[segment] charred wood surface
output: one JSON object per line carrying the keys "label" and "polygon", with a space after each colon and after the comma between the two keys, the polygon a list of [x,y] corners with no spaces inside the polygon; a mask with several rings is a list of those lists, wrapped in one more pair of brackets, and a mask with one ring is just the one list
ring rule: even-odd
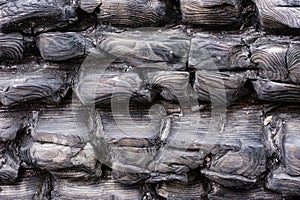
{"label": "charred wood surface", "polygon": [[37,99],[41,99],[47,102],[59,102],[61,98],[65,96],[67,92],[70,87],[76,71],[76,64],[72,65],[59,65],[42,61],[38,62],[34,59],[27,59],[24,63],[18,64],[1,65],[0,68],[1,73],[0,84],[0,101],[3,105],[7,105],[18,104],[18,103]]}
{"label": "charred wood surface", "polygon": [[299,1],[275,0],[113,0],[0,0],[0,199],[147,199],[297,199],[300,195],[300,125],[300,84]]}

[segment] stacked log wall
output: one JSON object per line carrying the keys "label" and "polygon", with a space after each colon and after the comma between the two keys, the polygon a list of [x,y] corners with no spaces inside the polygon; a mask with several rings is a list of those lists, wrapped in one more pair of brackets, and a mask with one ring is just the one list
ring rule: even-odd
{"label": "stacked log wall", "polygon": [[63,0],[0,0],[0,199],[294,199],[300,196],[300,140],[299,136],[300,108],[300,14],[299,1],[271,0],[118,0]]}

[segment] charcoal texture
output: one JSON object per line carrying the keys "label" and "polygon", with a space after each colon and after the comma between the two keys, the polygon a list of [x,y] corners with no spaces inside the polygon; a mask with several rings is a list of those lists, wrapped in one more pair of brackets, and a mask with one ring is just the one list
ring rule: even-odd
{"label": "charcoal texture", "polygon": [[296,0],[113,0],[0,0],[0,199],[132,199],[136,200],[191,199],[233,200],[246,199],[297,199],[300,195],[300,36],[300,3]]}

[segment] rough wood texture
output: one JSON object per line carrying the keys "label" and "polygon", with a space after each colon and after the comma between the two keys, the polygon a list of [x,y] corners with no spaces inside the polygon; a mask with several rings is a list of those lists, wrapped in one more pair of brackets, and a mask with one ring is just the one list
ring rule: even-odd
{"label": "rough wood texture", "polygon": [[26,199],[47,199],[51,196],[49,196],[51,179],[46,175],[38,170],[34,170],[30,169],[32,170],[28,170],[20,172],[19,176],[15,183],[7,184],[3,185],[2,183],[0,186],[1,187],[0,198],[4,200]]}
{"label": "rough wood texture", "polygon": [[[261,118],[261,106],[244,108],[240,107],[234,107],[227,112],[227,117],[222,126],[222,133],[212,136],[210,125],[211,116],[209,111],[202,113],[195,112],[190,114],[186,113],[181,117],[170,118],[155,112],[140,116],[134,111],[131,116],[125,115],[127,110],[118,110],[121,114],[114,113],[114,120],[110,119],[106,112],[100,112],[101,122],[103,127],[101,135],[104,135],[98,138],[98,152],[107,152],[109,155],[101,154],[103,160],[111,165],[116,172],[121,171],[118,175],[123,177],[117,177],[119,181],[137,181],[147,178],[147,181],[154,182],[161,180],[171,180],[175,179],[184,180],[188,180],[188,172],[192,169],[205,165],[203,160],[210,161],[201,172],[209,178],[227,186],[241,186],[245,184],[251,184],[255,183],[261,174],[265,171],[266,159],[260,132],[262,128]],[[141,174],[130,177],[124,177],[124,174]],[[236,118],[243,119],[243,121],[234,122]],[[134,133],[132,127],[136,127]],[[199,138],[205,138],[204,142]],[[185,135],[184,139],[181,135]]]}
{"label": "rough wood texture", "polygon": [[[152,161],[155,155],[157,140],[160,134],[162,125],[165,119],[158,113],[152,112],[150,113],[146,110],[130,110],[122,109],[125,105],[119,104],[121,105],[112,109],[115,112],[109,113],[99,110],[99,114],[103,128],[99,136],[93,140],[93,145],[101,157],[97,158],[114,169],[116,178],[123,182],[134,182],[144,178],[143,174],[148,173],[149,175],[148,163]],[[127,176],[131,173],[140,174],[135,177],[122,177],[123,175]],[[131,129],[134,125],[135,129]],[[136,180],[129,180],[131,179],[138,179]]]}
{"label": "rough wood texture", "polygon": [[287,81],[288,79],[288,73],[289,75],[288,69],[286,65],[286,55],[288,47],[288,43],[282,44],[277,41],[270,41],[263,39],[262,40],[264,41],[257,40],[251,47],[251,54],[252,52],[251,61],[260,69],[259,74],[260,78],[265,78],[276,81]]}
{"label": "rough wood texture", "polygon": [[268,177],[266,187],[277,192],[279,192],[284,196],[299,196],[300,194],[299,190],[300,192],[299,184],[300,180],[299,176],[291,176],[285,173],[284,170],[284,169],[279,168],[274,171],[271,172]]}
{"label": "rough wood texture", "polygon": [[299,152],[299,138],[297,128],[300,119],[299,114],[299,105],[289,106],[275,107],[266,113],[265,123],[266,127],[265,130],[266,136],[264,140],[266,144],[269,148],[268,150],[273,159],[273,171],[269,174],[268,178],[267,187],[271,189],[281,193],[286,196],[299,195],[299,183],[300,179],[299,174],[300,168],[298,156]]}
{"label": "rough wood texture", "polygon": [[168,30],[150,30],[144,31],[127,31],[119,33],[117,32],[107,32],[95,31],[97,32],[90,37],[103,39],[97,41],[98,51],[111,54],[117,58],[117,62],[130,65],[132,67],[143,68],[147,67],[168,70],[180,70],[184,69],[188,58],[188,54],[190,46],[190,40],[180,29]]}
{"label": "rough wood texture", "polygon": [[18,176],[18,172],[20,165],[20,159],[16,156],[17,152],[16,146],[12,144],[8,144],[0,143],[0,183],[5,184],[13,183]]}
{"label": "rough wood texture", "polygon": [[89,70],[89,72],[84,72],[80,74],[76,87],[76,92],[78,96],[82,103],[87,104],[92,104],[109,100],[112,98],[115,99],[125,100],[135,96],[140,96],[141,100],[145,97],[146,102],[147,100],[151,101],[151,95],[149,91],[143,94],[139,95],[139,91],[142,86],[142,80],[136,72],[129,72],[125,73],[111,72]]}
{"label": "rough wood texture", "polygon": [[239,0],[210,0],[211,1],[203,0],[180,0],[181,11],[183,16],[183,22],[190,24],[197,25],[220,26],[227,26],[231,25],[232,26],[239,22],[239,18],[241,9],[241,1]]}
{"label": "rough wood texture", "polygon": [[191,96],[191,85],[189,84],[190,78],[190,76],[188,72],[180,72],[158,71],[153,71],[155,72],[150,72],[146,75],[148,80],[148,84],[151,85],[150,91],[151,90],[157,90],[157,91],[161,96],[163,98],[168,101],[184,103],[183,102],[189,101],[189,97]]}
{"label": "rough wood texture", "polygon": [[26,125],[30,111],[20,108],[11,108],[2,106],[0,109],[0,141],[2,142],[6,142],[11,141],[15,139],[17,135],[17,132],[21,130],[26,127]]}
{"label": "rough wood texture", "polygon": [[3,60],[7,59],[10,60],[19,60],[23,58],[23,53],[24,49],[23,42],[23,36],[19,33],[4,34],[0,33],[0,59]]}
{"label": "rough wood texture", "polygon": [[184,182],[175,181],[173,182],[164,182],[158,186],[157,190],[156,188],[158,194],[162,197],[168,199],[179,200],[186,199],[201,199],[205,198],[206,194],[203,183],[201,181],[195,182],[184,183]]}
{"label": "rough wood texture", "polygon": [[[0,104],[0,131],[0,199],[136,199],[151,200],[158,199],[296,199],[300,194],[300,144],[299,130],[300,68],[299,19],[299,0],[132,0],[0,0]],[[267,35],[273,33],[282,35]]]}
{"label": "rough wood texture", "polygon": [[97,17],[99,23],[116,25],[117,26],[128,26],[132,27],[145,26],[154,26],[161,25],[165,23],[170,19],[172,12],[172,7],[168,3],[168,1],[162,0],[127,0],[123,1],[115,0],[79,0],[79,7],[88,13],[94,13]]}
{"label": "rough wood texture", "polygon": [[[114,66],[105,71],[105,69],[97,68],[97,63],[92,58],[90,65],[86,63],[89,67],[80,69],[75,88],[76,93],[82,103],[89,104],[98,103],[111,100],[127,100],[132,99],[143,102],[152,102],[160,97],[173,102],[179,101],[181,102],[188,101],[191,91],[191,87],[189,84],[189,72],[160,71],[145,68],[137,69],[129,69],[125,71],[121,70]],[[97,59],[97,61],[106,62],[101,59]]]}
{"label": "rough wood texture", "polygon": [[[226,118],[222,120],[218,120],[218,117],[211,118],[210,113],[204,113],[204,115],[197,113],[191,115],[187,115],[174,122],[173,129],[170,134],[167,144],[174,148],[191,149],[198,152],[200,160],[202,160],[202,165],[204,165],[204,159],[207,162],[206,167],[200,171],[206,176],[214,181],[218,182],[227,186],[236,186],[255,183],[260,174],[264,172],[266,159],[260,132],[262,125],[260,118],[262,114],[259,107],[252,106],[248,107],[242,107],[238,106],[230,109],[226,112]],[[186,139],[182,140],[181,135],[185,135]],[[239,120],[235,121],[238,116]],[[257,156],[254,159],[253,155]],[[209,120],[216,120],[215,122]]]}
{"label": "rough wood texture", "polygon": [[280,33],[280,31],[287,31],[287,29],[299,29],[300,27],[300,11],[299,6],[300,4],[298,0],[288,0],[290,1],[284,0],[254,0],[255,3],[258,9],[259,17],[260,22],[263,29],[267,30],[267,31]]}
{"label": "rough wood texture", "polygon": [[[115,65],[119,64],[125,69],[124,65],[128,65],[127,68],[155,68],[167,70],[184,70],[187,61],[190,45],[189,38],[180,29],[168,30],[163,31],[158,29],[146,31],[124,31],[116,29],[109,30],[109,28],[104,28],[87,33],[83,33],[85,37],[79,34],[72,32],[63,33],[55,32],[40,34],[37,41],[38,43],[38,47],[42,56],[46,60],[55,61],[66,60],[80,56],[90,54],[89,61],[98,62],[107,55],[107,66],[103,66],[104,68],[109,67],[112,63]],[[93,61],[93,56],[95,57]]]}
{"label": "rough wood texture", "polygon": [[61,98],[65,96],[71,84],[74,75],[72,75],[76,70],[76,66],[64,65],[58,65],[50,63],[43,62],[37,63],[34,59],[30,59],[21,64],[16,64],[8,66],[2,65],[0,67],[1,74],[0,81],[0,102],[4,105],[10,105],[35,99],[39,99],[50,102],[59,102]]}
{"label": "rough wood texture", "polygon": [[[168,8],[165,1],[157,0],[127,0],[123,1],[115,0],[102,0],[101,3],[95,2],[95,12],[100,23],[104,23],[108,24],[134,27],[139,26],[150,26],[162,24],[166,20],[167,16]],[[82,3],[89,0],[80,0]]]}
{"label": "rough wood texture", "polygon": [[32,31],[37,32],[48,30],[57,27],[66,26],[70,22],[74,21],[76,17],[74,11],[70,6],[70,2],[69,4],[68,1],[46,0],[25,0],[27,1],[19,0],[15,1],[10,1],[6,2],[0,6],[0,28],[1,32],[24,31],[31,33]]}
{"label": "rough wood texture", "polygon": [[[65,170],[66,172],[64,176],[69,176],[69,178],[83,178],[91,176],[100,176],[101,172],[100,166],[98,163],[93,148],[89,142],[90,140],[90,135],[93,131],[93,124],[89,123],[88,111],[79,107],[75,104],[67,104],[38,111],[33,111],[32,116],[31,123],[27,129],[29,134],[23,143],[21,149],[24,161],[30,166],[38,167],[48,171],[55,175],[61,175],[61,170]],[[68,168],[71,172],[67,172]]]}
{"label": "rough wood texture", "polygon": [[264,101],[273,102],[299,102],[300,98],[300,86],[291,84],[275,82],[267,80],[265,80],[259,79],[261,80],[254,81],[252,82],[255,90],[259,99]]}
{"label": "rough wood texture", "polygon": [[53,33],[48,33],[40,34],[37,39],[37,46],[44,60],[53,61],[58,61],[67,60],[75,58],[82,57],[85,55],[86,47],[86,42],[84,38],[80,35],[76,33],[72,32],[63,33],[55,32]]}
{"label": "rough wood texture", "polygon": [[251,189],[246,190],[244,189],[232,189],[221,186],[217,184],[213,184],[212,189],[212,190],[208,196],[209,199],[213,200],[217,200],[221,199],[228,200],[236,199],[243,200],[251,199],[256,200],[280,200],[282,199],[281,195],[266,189],[262,187]]}
{"label": "rough wood texture", "polygon": [[93,200],[102,199],[120,199],[124,200],[139,199],[143,199],[143,195],[141,192],[141,186],[137,185],[132,186],[128,186],[122,185],[111,180],[107,180],[92,182],[71,182],[67,180],[62,179],[58,179],[55,183],[54,189],[51,193],[51,197],[56,200],[69,199],[89,199]]}
{"label": "rough wood texture", "polygon": [[208,70],[219,70],[244,69],[251,68],[251,64],[249,58],[250,52],[246,45],[243,43],[242,39],[243,35],[238,36],[236,35],[212,34],[199,33],[195,34],[191,41],[191,48],[189,56],[189,67],[198,69],[199,70],[205,69]]}
{"label": "rough wood texture", "polygon": [[238,100],[249,93],[248,88],[244,87],[248,77],[251,77],[251,71],[238,73],[234,72],[226,72],[210,71],[202,70],[200,71],[196,71],[195,78],[194,86],[193,86],[195,93],[200,101],[207,102],[211,102],[215,104],[229,105]]}
{"label": "rough wood texture", "polygon": [[287,52],[287,65],[289,72],[289,76],[292,81],[297,84],[300,84],[300,43],[295,41],[296,42],[291,42],[291,43]]}

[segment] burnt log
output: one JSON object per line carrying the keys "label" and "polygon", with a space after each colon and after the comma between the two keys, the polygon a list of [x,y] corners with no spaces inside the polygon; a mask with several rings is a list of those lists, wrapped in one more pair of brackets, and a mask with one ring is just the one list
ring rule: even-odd
{"label": "burnt log", "polygon": [[[299,127],[300,119],[299,102],[300,96],[299,33],[299,2],[295,0],[256,0],[252,2],[244,0],[128,0],[124,1],[108,0],[0,0],[0,104],[0,153],[0,199],[211,199],[295,199],[300,196]],[[261,27],[247,27],[257,21]],[[254,2],[257,7],[257,17],[255,12]],[[269,32],[282,35],[268,35]]]}
{"label": "burnt log", "polygon": [[297,128],[300,120],[299,113],[299,105],[289,106],[275,107],[266,113],[265,120],[265,134],[264,141],[268,149],[268,153],[271,159],[272,166],[272,170],[268,177],[267,187],[273,190],[281,193],[285,196],[299,195],[299,187],[298,187],[300,179],[299,174],[300,168],[298,156],[298,146],[299,138]]}
{"label": "burnt log", "polygon": [[159,185],[156,190],[159,195],[164,198],[169,199],[177,200],[186,199],[202,199],[206,197],[206,193],[204,185],[201,181],[197,181],[191,182],[186,183],[177,181],[172,181],[174,182],[164,182],[160,184]]}
{"label": "burnt log", "polygon": [[17,136],[18,132],[25,128],[26,128],[28,119],[30,112],[29,110],[26,110],[26,108],[22,108],[18,107],[14,108],[6,107],[2,106],[1,108],[0,106],[0,141],[4,143],[15,140]]}
{"label": "burnt log", "polygon": [[[174,122],[173,128],[167,141],[168,146],[181,149],[189,149],[198,152],[200,160],[204,167],[201,171],[205,176],[212,180],[229,187],[241,186],[257,182],[261,174],[265,171],[266,163],[266,159],[265,152],[261,138],[261,132],[262,124],[261,119],[262,115],[260,106],[249,106],[243,107],[237,106],[228,109],[222,114],[222,109],[211,110],[211,113],[200,113],[189,114]],[[182,140],[180,135],[185,135],[186,139]]]}
{"label": "burnt log", "polygon": [[[230,109],[223,115],[227,118],[220,121],[209,111],[192,113],[184,112],[182,117],[178,116],[169,116],[154,110],[146,113],[139,117],[136,111],[129,114],[129,111],[121,110],[126,105],[120,105],[120,107],[115,107],[111,117],[105,112],[100,112],[101,121],[103,128],[98,138],[96,137],[94,145],[98,152],[102,152],[101,159],[110,165],[117,174],[116,179],[122,182],[132,183],[145,179],[149,182],[155,182],[163,180],[189,180],[188,172],[199,167],[205,167],[200,171],[208,178],[227,186],[238,186],[251,185],[257,182],[262,173],[266,170],[266,156],[261,138],[261,130],[263,126],[261,119],[262,115],[260,106],[251,106],[244,108],[238,106]],[[212,128],[210,123],[216,123]],[[155,109],[161,110],[162,108],[156,107]],[[216,122],[211,122],[211,120],[216,120]]]}
{"label": "burnt log", "polygon": [[270,173],[267,179],[266,187],[277,192],[280,192],[283,196],[287,197],[298,196],[300,195],[299,190],[299,183],[300,179],[299,176],[291,176],[285,173],[285,170],[280,167],[279,168],[275,170]]}
{"label": "burnt log", "polygon": [[10,1],[3,3],[0,7],[0,32],[6,32],[23,31],[29,33],[43,32],[56,28],[66,26],[76,20],[75,10],[68,1],[44,0],[40,1],[34,0],[29,0],[25,1],[19,0],[17,1]]}
{"label": "burnt log", "polygon": [[258,99],[269,102],[299,102],[300,98],[299,99],[300,91],[300,86],[286,83],[283,83],[277,82],[261,79],[252,82],[255,90],[258,97]]}
{"label": "burnt log", "polygon": [[110,24],[120,26],[129,26],[131,27],[160,25],[167,21],[168,16],[167,14],[171,8],[167,5],[166,1],[154,0],[146,1],[148,0],[128,0],[124,1],[112,0],[95,0],[91,1],[87,0],[80,0],[79,3],[80,8],[89,13],[95,13],[99,22],[106,24]]}
{"label": "burnt log", "polygon": [[3,60],[21,60],[23,57],[24,49],[24,45],[23,36],[19,33],[4,34],[0,33],[0,59]]}
{"label": "burnt log", "polygon": [[259,77],[275,81],[281,81],[285,82],[289,81],[289,73],[288,68],[286,62],[287,52],[289,44],[288,42],[282,42],[277,38],[272,38],[268,39],[264,38],[256,41],[255,43],[251,44],[251,54],[252,52],[251,60],[259,69]]}
{"label": "burnt log", "polygon": [[20,160],[17,155],[17,148],[13,143],[9,143],[5,144],[6,143],[0,143],[0,183],[3,184],[9,184],[13,182],[17,179],[20,166]]}
{"label": "burnt log", "polygon": [[90,143],[90,135],[93,131],[94,125],[89,122],[90,118],[87,110],[82,108],[81,109],[79,104],[75,102],[67,103],[56,107],[50,105],[48,109],[34,110],[32,113],[27,129],[28,134],[21,144],[21,150],[22,160],[30,167],[38,167],[41,169],[49,171],[52,175],[66,177],[73,179],[92,177],[99,177],[101,174],[101,165],[97,160],[93,148]]}
{"label": "burnt log", "polygon": [[9,184],[1,184],[0,187],[1,187],[0,198],[5,200],[24,199],[46,199],[51,198],[49,194],[51,189],[51,180],[49,176],[39,170],[35,169],[29,169],[31,170],[26,170],[21,172],[16,182]]}
{"label": "burnt log", "polygon": [[262,28],[267,31],[272,32],[280,33],[292,31],[294,30],[297,34],[297,31],[300,27],[300,22],[299,18],[300,16],[299,1],[295,0],[288,1],[284,0],[275,0],[277,1],[269,0],[254,0],[255,3],[257,7],[259,15],[259,20]]}
{"label": "burnt log", "polygon": [[72,32],[62,33],[58,32],[54,32],[52,33],[48,33],[40,34],[37,39],[37,46],[40,52],[40,53],[44,60],[53,61],[59,61],[83,57],[85,54],[87,43],[86,45],[86,40],[80,35],[76,33]]}
{"label": "burnt log", "polygon": [[240,13],[242,9],[240,0],[229,1],[223,0],[214,0],[210,1],[200,0],[180,0],[180,6],[183,18],[183,22],[194,25],[218,26],[225,26],[229,27],[236,26],[239,22]]}
{"label": "burnt log", "polygon": [[208,193],[208,198],[212,200],[217,200],[222,199],[227,200],[236,199],[240,199],[247,200],[245,199],[262,200],[260,199],[269,200],[280,200],[282,199],[281,195],[269,190],[267,190],[263,187],[261,186],[256,188],[250,189],[236,189],[228,188],[221,186],[217,184],[213,184],[212,188],[209,194]]}
{"label": "burnt log", "polygon": [[103,58],[111,59],[107,66],[103,66],[106,70],[111,64],[123,66],[124,71],[126,64],[128,69],[133,67],[142,68],[156,68],[166,70],[184,70],[187,61],[190,43],[189,39],[181,30],[165,30],[133,31],[124,31],[116,29],[110,30],[106,30],[105,27],[91,32],[92,33],[81,33],[83,34],[69,32],[65,33],[56,32],[41,34],[38,39],[38,44],[42,57],[47,60],[54,61],[67,60],[78,56],[89,55],[87,59],[91,62],[93,58],[96,62]]}
{"label": "burnt log", "polygon": [[247,37],[247,34],[237,35],[229,34],[224,36],[224,34],[214,34],[202,33],[198,33],[194,35],[191,41],[191,48],[189,56],[189,67],[199,70],[205,69],[206,70],[215,70],[213,71],[222,70],[231,70],[236,69],[243,70],[248,69],[254,67],[250,61],[250,51],[246,45],[242,40]]}
{"label": "burnt log", "polygon": [[300,56],[299,58],[300,52],[299,54],[300,49],[300,45],[298,42],[294,41],[290,43],[289,48],[287,52],[287,65],[289,73],[289,76],[292,82],[298,84],[300,84]]}
{"label": "burnt log", "polygon": [[138,185],[129,186],[123,185],[112,180],[92,181],[79,182],[71,181],[64,179],[57,179],[54,183],[54,187],[51,193],[51,199],[55,199],[59,200],[64,199],[89,199],[93,200],[100,199],[122,199],[126,200],[137,199],[142,199],[143,195],[141,191],[142,187]]}
{"label": "burnt log", "polygon": [[229,105],[237,101],[241,98],[249,93],[249,89],[246,85],[246,81],[253,76],[255,76],[255,73],[250,71],[242,72],[238,73],[234,72],[226,72],[210,71],[202,70],[200,71],[196,71],[195,76],[195,81],[193,87],[195,94],[198,98],[199,101],[204,102],[210,102],[213,104]]}
{"label": "burnt log", "polygon": [[13,64],[9,66],[1,65],[0,68],[1,72],[0,85],[0,102],[4,105],[10,105],[32,100],[39,99],[46,102],[59,102],[66,94],[71,85],[71,83],[74,77],[74,73],[76,72],[76,66],[68,65],[63,65],[44,62],[43,61],[39,63],[33,59],[29,59],[24,62],[20,64]]}

